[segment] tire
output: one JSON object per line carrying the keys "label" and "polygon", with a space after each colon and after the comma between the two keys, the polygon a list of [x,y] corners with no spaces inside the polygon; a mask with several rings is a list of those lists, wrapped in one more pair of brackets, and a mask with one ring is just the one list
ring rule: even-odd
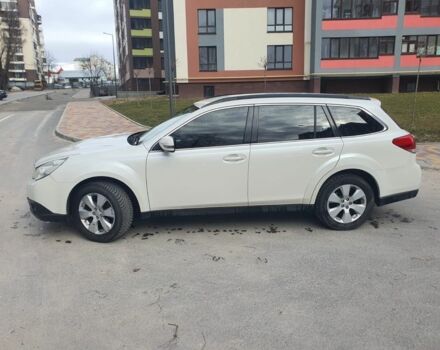
{"label": "tire", "polygon": [[73,225],[79,230],[84,237],[92,241],[103,243],[111,242],[123,236],[131,226],[133,219],[133,205],[126,191],[119,185],[109,182],[91,182],[79,188],[73,195],[70,208],[70,214]]}
{"label": "tire", "polygon": [[369,217],[374,206],[374,193],[369,183],[359,176],[351,174],[344,174],[335,176],[326,181],[319,192],[315,205],[315,214],[322,224],[331,229],[336,230],[352,230],[357,228],[363,224]]}

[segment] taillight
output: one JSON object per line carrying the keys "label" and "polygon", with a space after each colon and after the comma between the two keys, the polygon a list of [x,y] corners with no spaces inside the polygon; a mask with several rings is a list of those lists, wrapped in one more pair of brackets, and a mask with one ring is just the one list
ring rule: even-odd
{"label": "taillight", "polygon": [[413,135],[409,134],[404,136],[393,139],[393,144],[409,152],[415,153],[416,151],[416,141]]}

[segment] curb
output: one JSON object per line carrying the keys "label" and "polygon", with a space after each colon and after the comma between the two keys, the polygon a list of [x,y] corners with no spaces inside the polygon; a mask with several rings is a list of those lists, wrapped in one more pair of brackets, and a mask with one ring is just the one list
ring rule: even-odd
{"label": "curb", "polygon": [[3,101],[3,102],[0,106],[2,105],[6,105],[7,104],[21,101],[26,100],[32,98],[38,97],[46,95],[49,95],[55,93],[55,91],[49,91],[51,92],[46,92],[39,94],[38,94],[31,96],[27,96],[22,98],[9,101]]}
{"label": "curb", "polygon": [[67,108],[71,102],[69,102],[65,107],[62,115],[60,119],[59,120],[54,132],[56,136],[57,136],[62,139],[72,142],[77,142],[83,140],[78,138],[77,138],[64,134],[63,133],[59,131],[59,127],[63,120],[65,116]]}
{"label": "curb", "polygon": [[146,130],[150,130],[152,128],[149,126],[147,126],[137,122],[122,114],[113,109],[104,103],[100,100],[99,102],[106,108],[116,114],[133,123],[137,125],[146,129]]}

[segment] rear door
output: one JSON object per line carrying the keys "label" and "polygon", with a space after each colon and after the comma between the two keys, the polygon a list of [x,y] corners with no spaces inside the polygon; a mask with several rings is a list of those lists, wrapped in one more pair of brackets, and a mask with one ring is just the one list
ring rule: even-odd
{"label": "rear door", "polygon": [[326,173],[337,165],[343,146],[341,138],[335,136],[335,132],[323,106],[319,105],[305,105],[294,104],[290,105],[261,105],[256,108],[257,118],[254,126],[249,169],[249,205],[278,204],[302,204],[308,186],[312,186]]}

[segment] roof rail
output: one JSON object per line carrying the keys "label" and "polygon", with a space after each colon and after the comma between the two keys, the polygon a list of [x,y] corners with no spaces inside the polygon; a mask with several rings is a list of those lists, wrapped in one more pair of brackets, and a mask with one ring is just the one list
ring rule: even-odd
{"label": "roof rail", "polygon": [[362,96],[358,96],[339,94],[313,93],[261,93],[257,94],[250,94],[234,95],[230,95],[220,96],[213,101],[203,106],[204,107],[214,105],[219,103],[235,101],[251,99],[264,98],[327,98],[341,99],[362,100],[370,100],[369,97]]}

